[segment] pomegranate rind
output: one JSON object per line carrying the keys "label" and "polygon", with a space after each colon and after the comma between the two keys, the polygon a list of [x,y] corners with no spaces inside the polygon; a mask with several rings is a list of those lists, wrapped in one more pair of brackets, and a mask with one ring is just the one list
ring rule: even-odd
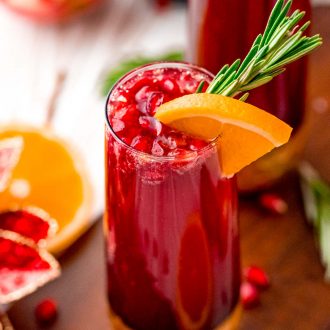
{"label": "pomegranate rind", "polygon": [[15,137],[11,138],[7,138],[0,141],[0,192],[4,191],[6,188],[9,180],[11,176],[12,171],[18,163],[24,144],[22,137]]}
{"label": "pomegranate rind", "polygon": [[[10,269],[0,262],[0,304],[3,305],[8,304],[22,298],[27,295],[37,290],[38,288],[55,279],[60,275],[60,268],[59,264],[53,256],[48,253],[45,249],[41,248],[32,240],[14,232],[0,229],[0,238],[12,242],[30,249],[37,253],[41,260],[47,264],[50,268],[44,269],[21,270]],[[11,281],[11,282],[5,286],[6,281]],[[19,275],[20,280],[16,281]]]}
{"label": "pomegranate rind", "polygon": [[[40,247],[45,247],[48,240],[54,237],[58,229],[58,224],[56,220],[51,217],[48,213],[40,208],[33,206],[29,206],[21,209],[17,208],[4,211],[0,212],[0,229],[14,232],[32,240]],[[35,220],[40,221],[40,224],[46,224],[48,227],[44,235],[40,235],[39,231],[39,237],[35,239],[32,237],[31,232],[17,229],[17,223],[21,219],[13,219],[13,226],[8,225],[8,220],[6,223],[6,216],[14,218],[16,213],[18,217],[24,217],[24,212],[26,216],[31,216],[35,218]],[[21,215],[18,214],[21,213]]]}

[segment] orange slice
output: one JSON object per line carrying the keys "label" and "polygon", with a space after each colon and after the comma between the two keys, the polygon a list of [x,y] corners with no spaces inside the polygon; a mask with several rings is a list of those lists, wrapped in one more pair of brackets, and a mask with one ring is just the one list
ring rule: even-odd
{"label": "orange slice", "polygon": [[204,139],[209,140],[217,139],[218,152],[222,167],[223,175],[229,177],[233,175],[249,164],[272,150],[273,148],[281,146],[287,142],[291,134],[292,128],[274,116],[256,107],[232,98],[214,94],[201,93],[188,95],[178,98],[164,104],[159,107],[155,116],[158,120],[178,130],[190,135]]}
{"label": "orange slice", "polygon": [[91,189],[86,173],[79,155],[65,142],[52,134],[49,130],[20,125],[0,127],[0,141],[8,138],[19,137],[23,138],[23,148],[19,160],[14,168],[4,190],[0,192],[0,211],[30,207],[37,207],[44,210],[58,222],[58,232],[47,244],[47,249],[54,253],[59,253],[69,246],[90,224],[89,218],[91,214]]}
{"label": "orange slice", "polygon": [[188,217],[186,227],[181,242],[180,247],[177,279],[176,302],[176,306],[181,324],[183,329],[197,330],[205,328],[205,324],[209,317],[212,300],[212,284],[210,252],[207,238],[200,217],[197,213],[193,213]]}

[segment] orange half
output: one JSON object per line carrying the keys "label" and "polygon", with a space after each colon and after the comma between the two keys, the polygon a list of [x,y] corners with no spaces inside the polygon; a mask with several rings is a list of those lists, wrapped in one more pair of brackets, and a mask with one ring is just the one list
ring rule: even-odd
{"label": "orange half", "polygon": [[47,249],[54,253],[60,253],[78,238],[90,225],[91,207],[91,197],[92,193],[88,175],[79,154],[65,141],[59,138],[47,129],[14,124],[0,127],[0,140],[20,137],[23,141],[23,148],[18,161],[14,168],[4,190],[0,192],[0,211],[5,211],[11,209],[20,209],[28,207],[37,207],[47,212],[58,224],[58,233],[47,242]]}
{"label": "orange half", "polygon": [[155,115],[156,118],[165,124],[185,133],[206,140],[213,140],[217,138],[218,153],[222,166],[223,176],[230,177],[243,168],[272,150],[286,143],[289,139],[292,128],[285,123],[269,113],[254,106],[229,97],[215,94],[199,93],[184,96],[163,104],[158,109]]}

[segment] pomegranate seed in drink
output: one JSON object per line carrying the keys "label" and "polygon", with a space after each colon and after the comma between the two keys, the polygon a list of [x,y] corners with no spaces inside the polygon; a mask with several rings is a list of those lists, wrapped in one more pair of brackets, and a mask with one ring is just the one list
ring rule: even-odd
{"label": "pomegranate seed in drink", "polygon": [[158,156],[162,156],[164,154],[164,150],[160,145],[158,142],[159,141],[154,141],[153,144],[152,150],[152,154]]}
{"label": "pomegranate seed in drink", "polygon": [[134,137],[130,144],[133,147],[137,150],[144,152],[148,150],[149,148],[149,141],[143,138],[142,136],[138,135]]}
{"label": "pomegranate seed in drink", "polygon": [[153,116],[155,114],[157,107],[161,105],[163,102],[165,97],[163,93],[161,92],[154,92],[149,95],[149,96],[146,103],[146,109],[147,113]]}
{"label": "pomegranate seed in drink", "polygon": [[143,128],[147,128],[153,131],[153,133],[157,136],[161,133],[162,129],[162,127],[161,123],[154,118],[150,116],[141,116],[140,118],[139,116],[139,122],[140,124]]}

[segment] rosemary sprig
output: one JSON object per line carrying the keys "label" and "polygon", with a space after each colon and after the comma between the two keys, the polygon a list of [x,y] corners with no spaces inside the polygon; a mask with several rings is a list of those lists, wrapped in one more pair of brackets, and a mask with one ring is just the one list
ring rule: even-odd
{"label": "rosemary sprig", "polygon": [[240,101],[245,101],[248,97],[248,91],[267,83],[275,77],[285,71],[285,66],[294,61],[304,56],[322,44],[322,39],[318,34],[311,37],[304,36],[303,34],[310,24],[309,20],[299,28],[298,24],[306,13],[299,10],[294,11],[289,17],[288,13],[291,7],[292,0],[278,0],[274,6],[263,34],[258,35],[244,60],[237,59],[231,66],[225,65],[218,73],[207,89],[206,93],[220,94],[232,97],[240,96]]}

